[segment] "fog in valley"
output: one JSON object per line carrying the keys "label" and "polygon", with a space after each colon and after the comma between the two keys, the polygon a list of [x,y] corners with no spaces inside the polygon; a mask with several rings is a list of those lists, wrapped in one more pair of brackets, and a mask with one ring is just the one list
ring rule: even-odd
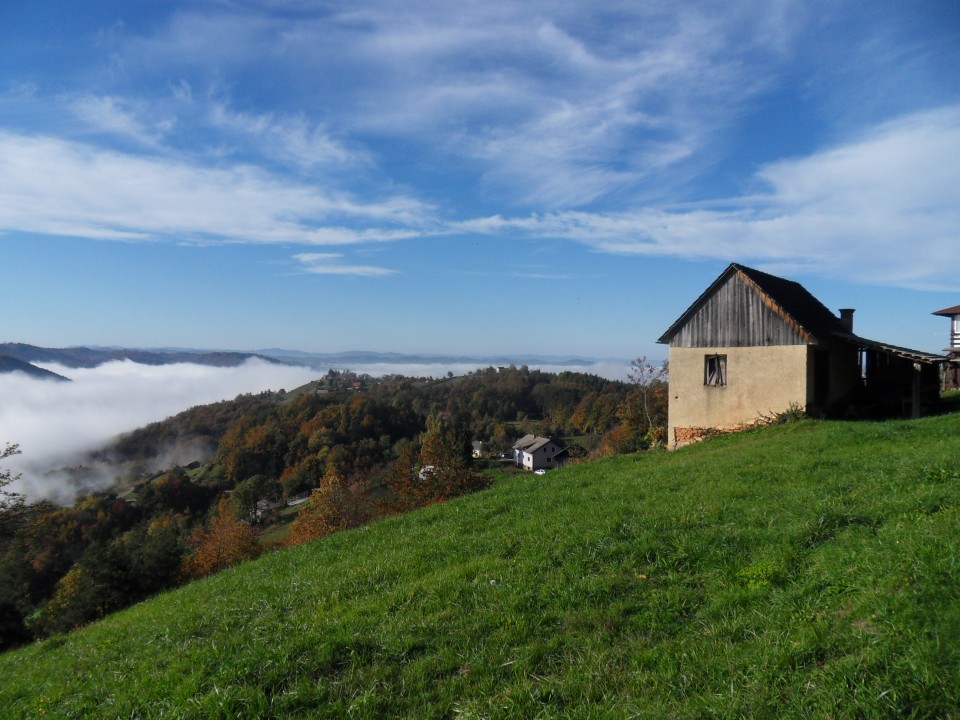
{"label": "fog in valley", "polygon": [[[6,459],[3,466],[23,475],[11,488],[26,494],[31,501],[43,498],[59,503],[71,503],[78,493],[101,489],[123,474],[123,468],[90,462],[84,452],[103,447],[118,435],[171,416],[194,406],[233,398],[241,394],[283,389],[291,390],[325,374],[326,369],[279,365],[254,358],[237,367],[214,367],[190,364],[150,366],[127,361],[110,362],[91,369],[74,369],[55,364],[35,364],[71,379],[72,383],[32,379],[20,373],[0,374],[0,444],[18,443],[22,454]],[[383,363],[350,367],[355,372],[379,377],[390,373],[421,377],[443,377],[449,372],[459,375],[478,369],[476,365],[450,363],[408,365]],[[162,449],[153,466],[159,470],[207,457],[213,449],[185,443]],[[584,366],[535,366],[547,372],[578,371],[624,380],[628,363],[621,361],[600,362]],[[61,469],[85,464],[84,480],[78,488],[76,474],[70,475]]]}
{"label": "fog in valley", "polygon": [[[119,434],[171,416],[190,407],[271,389],[292,389],[316,377],[316,370],[279,365],[259,360],[251,360],[240,366],[225,368],[186,364],[151,366],[125,361],[107,363],[91,369],[75,369],[53,364],[37,364],[71,379],[70,383],[31,379],[19,373],[0,374],[0,443],[19,443],[21,455],[6,460],[5,464],[23,476],[13,489],[26,493],[30,499],[46,498],[56,502],[70,502],[76,490],[65,486],[63,476],[51,470],[77,463],[83,451],[101,447]],[[176,455],[198,450],[187,448],[170,448],[170,457],[159,459],[164,462],[189,462],[189,458]],[[111,469],[103,467],[101,482],[112,482]]]}

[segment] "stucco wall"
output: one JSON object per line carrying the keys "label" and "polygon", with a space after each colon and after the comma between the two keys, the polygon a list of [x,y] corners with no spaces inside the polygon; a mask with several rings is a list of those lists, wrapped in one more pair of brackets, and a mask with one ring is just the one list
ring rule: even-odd
{"label": "stucco wall", "polygon": [[[691,348],[670,347],[670,395],[668,417],[668,442],[672,448],[678,440],[676,428],[680,428],[681,444],[691,436],[685,429],[700,428],[732,429],[756,421],[760,415],[784,410],[793,402],[804,408],[808,405],[809,349],[805,344],[765,347]],[[704,357],[713,354],[726,355],[727,384],[723,386],[704,386]]]}

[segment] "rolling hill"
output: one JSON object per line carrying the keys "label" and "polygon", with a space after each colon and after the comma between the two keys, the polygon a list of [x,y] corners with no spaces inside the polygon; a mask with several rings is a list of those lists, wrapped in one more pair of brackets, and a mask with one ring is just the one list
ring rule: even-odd
{"label": "rolling hill", "polygon": [[673,453],[651,452],[611,458],[497,483],[489,490],[264,557],[134,606],[89,627],[0,656],[0,717],[330,717],[502,718],[527,717],[829,717],[834,718],[957,717],[960,699],[960,414],[913,421],[840,423],[805,421],[713,439]]}
{"label": "rolling hill", "polygon": [[43,380],[51,380],[69,383],[70,379],[48,370],[33,365],[27,362],[15,358],[0,354],[0,374],[5,373],[21,372],[30,377]]}

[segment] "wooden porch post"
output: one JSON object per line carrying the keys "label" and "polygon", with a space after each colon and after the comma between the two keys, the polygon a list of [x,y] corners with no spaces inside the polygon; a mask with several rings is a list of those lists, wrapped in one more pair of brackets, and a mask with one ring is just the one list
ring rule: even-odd
{"label": "wooden porch post", "polygon": [[921,372],[922,368],[921,363],[913,363],[912,388],[912,418],[916,419],[920,417],[920,404]]}

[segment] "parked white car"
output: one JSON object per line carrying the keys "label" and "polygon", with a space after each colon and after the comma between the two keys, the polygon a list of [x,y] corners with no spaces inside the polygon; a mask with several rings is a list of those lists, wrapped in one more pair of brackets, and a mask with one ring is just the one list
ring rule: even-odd
{"label": "parked white car", "polygon": [[546,470],[541,468],[541,469],[534,470],[534,474],[537,475],[544,475],[546,474]]}

